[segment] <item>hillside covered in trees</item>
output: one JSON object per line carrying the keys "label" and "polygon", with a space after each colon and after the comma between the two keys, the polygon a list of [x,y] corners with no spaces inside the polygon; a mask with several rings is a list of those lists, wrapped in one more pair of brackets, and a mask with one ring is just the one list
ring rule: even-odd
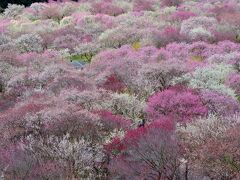
{"label": "hillside covered in trees", "polygon": [[77,2],[70,1],[42,3],[24,4],[28,6],[9,4],[0,17],[0,180],[80,180],[84,179],[143,180],[240,180],[240,2],[236,0],[222,1],[216,0],[81,0]]}

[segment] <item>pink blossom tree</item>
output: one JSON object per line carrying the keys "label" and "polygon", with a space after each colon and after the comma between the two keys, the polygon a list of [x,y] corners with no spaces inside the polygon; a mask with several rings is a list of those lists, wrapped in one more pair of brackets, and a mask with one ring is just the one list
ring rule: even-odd
{"label": "pink blossom tree", "polygon": [[240,112],[240,107],[238,101],[232,97],[227,95],[225,95],[215,91],[208,91],[204,90],[206,91],[202,91],[200,96],[204,104],[208,107],[209,113],[225,116],[233,115],[239,112]]}
{"label": "pink blossom tree", "polygon": [[150,121],[153,121],[161,118],[162,117],[172,117],[174,121],[179,123],[184,124],[192,120],[197,117],[201,116],[205,116],[207,113],[207,109],[203,104],[199,96],[193,90],[180,87],[181,88],[173,88],[167,89],[161,92],[159,92],[151,96],[148,100],[146,108],[147,117],[148,117]]}
{"label": "pink blossom tree", "polygon": [[236,94],[239,95],[240,95],[240,74],[238,73],[233,73],[235,74],[231,74],[228,78],[226,82],[226,85],[230,87],[235,90]]}
{"label": "pink blossom tree", "polygon": [[113,16],[116,16],[122,14],[124,12],[122,8],[116,6],[110,1],[105,1],[107,0],[100,2],[99,2],[92,4],[92,12],[95,14],[105,14]]}

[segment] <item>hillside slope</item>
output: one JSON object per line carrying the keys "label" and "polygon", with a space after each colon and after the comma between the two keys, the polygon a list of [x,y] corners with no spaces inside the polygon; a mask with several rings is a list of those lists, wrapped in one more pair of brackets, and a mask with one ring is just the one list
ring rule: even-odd
{"label": "hillside slope", "polygon": [[15,179],[53,180],[62,179],[122,179],[126,180],[151,179],[161,180],[214,179],[240,179],[240,35],[240,2],[236,0],[227,1],[207,0],[203,1],[179,0],[82,0],[78,2],[33,3],[29,8],[11,3],[0,16],[0,179],[10,180]]}

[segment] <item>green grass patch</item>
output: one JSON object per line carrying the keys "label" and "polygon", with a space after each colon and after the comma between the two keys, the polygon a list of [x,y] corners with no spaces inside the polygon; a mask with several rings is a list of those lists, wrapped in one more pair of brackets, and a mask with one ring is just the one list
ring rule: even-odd
{"label": "green grass patch", "polygon": [[79,55],[74,55],[70,56],[70,60],[73,61],[78,61],[83,62],[90,63],[93,56],[92,54],[83,54]]}

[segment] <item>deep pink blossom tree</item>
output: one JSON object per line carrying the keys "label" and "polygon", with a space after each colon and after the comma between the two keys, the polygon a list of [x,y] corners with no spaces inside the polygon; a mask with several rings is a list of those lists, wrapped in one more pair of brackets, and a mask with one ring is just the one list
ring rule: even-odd
{"label": "deep pink blossom tree", "polygon": [[118,115],[116,115],[112,114],[112,112],[106,110],[102,110],[97,112],[97,114],[101,115],[100,116],[101,121],[104,125],[104,127],[110,130],[110,129],[115,130],[113,129],[117,129],[122,130],[120,129],[126,130],[130,128],[131,124],[131,120],[123,118],[122,116]]}
{"label": "deep pink blossom tree", "polygon": [[201,116],[205,116],[207,113],[207,109],[203,104],[199,96],[193,90],[184,88],[185,87],[178,87],[176,88],[171,88],[161,92],[159,92],[155,94],[148,99],[146,110],[145,110],[150,121],[153,121],[158,119],[162,117],[172,117],[174,121],[180,123],[184,124],[192,120],[197,117]]}
{"label": "deep pink blossom tree", "polygon": [[182,151],[181,147],[173,133],[173,126],[171,125],[171,121],[163,121],[155,122],[145,128],[140,128],[133,130],[128,131],[123,140],[115,139],[110,144],[106,145],[106,149],[109,154],[110,152],[111,159],[109,164],[109,168],[111,177],[119,177],[128,179],[139,178],[167,179],[171,179],[180,175],[179,168],[181,163],[179,160]]}
{"label": "deep pink blossom tree", "polygon": [[124,82],[121,81],[120,78],[119,78],[114,74],[109,75],[111,76],[107,76],[105,82],[104,80],[102,84],[100,81],[99,87],[102,88],[106,89],[107,90],[116,91],[114,92],[118,91],[122,91],[126,88],[126,84],[125,86]]}

